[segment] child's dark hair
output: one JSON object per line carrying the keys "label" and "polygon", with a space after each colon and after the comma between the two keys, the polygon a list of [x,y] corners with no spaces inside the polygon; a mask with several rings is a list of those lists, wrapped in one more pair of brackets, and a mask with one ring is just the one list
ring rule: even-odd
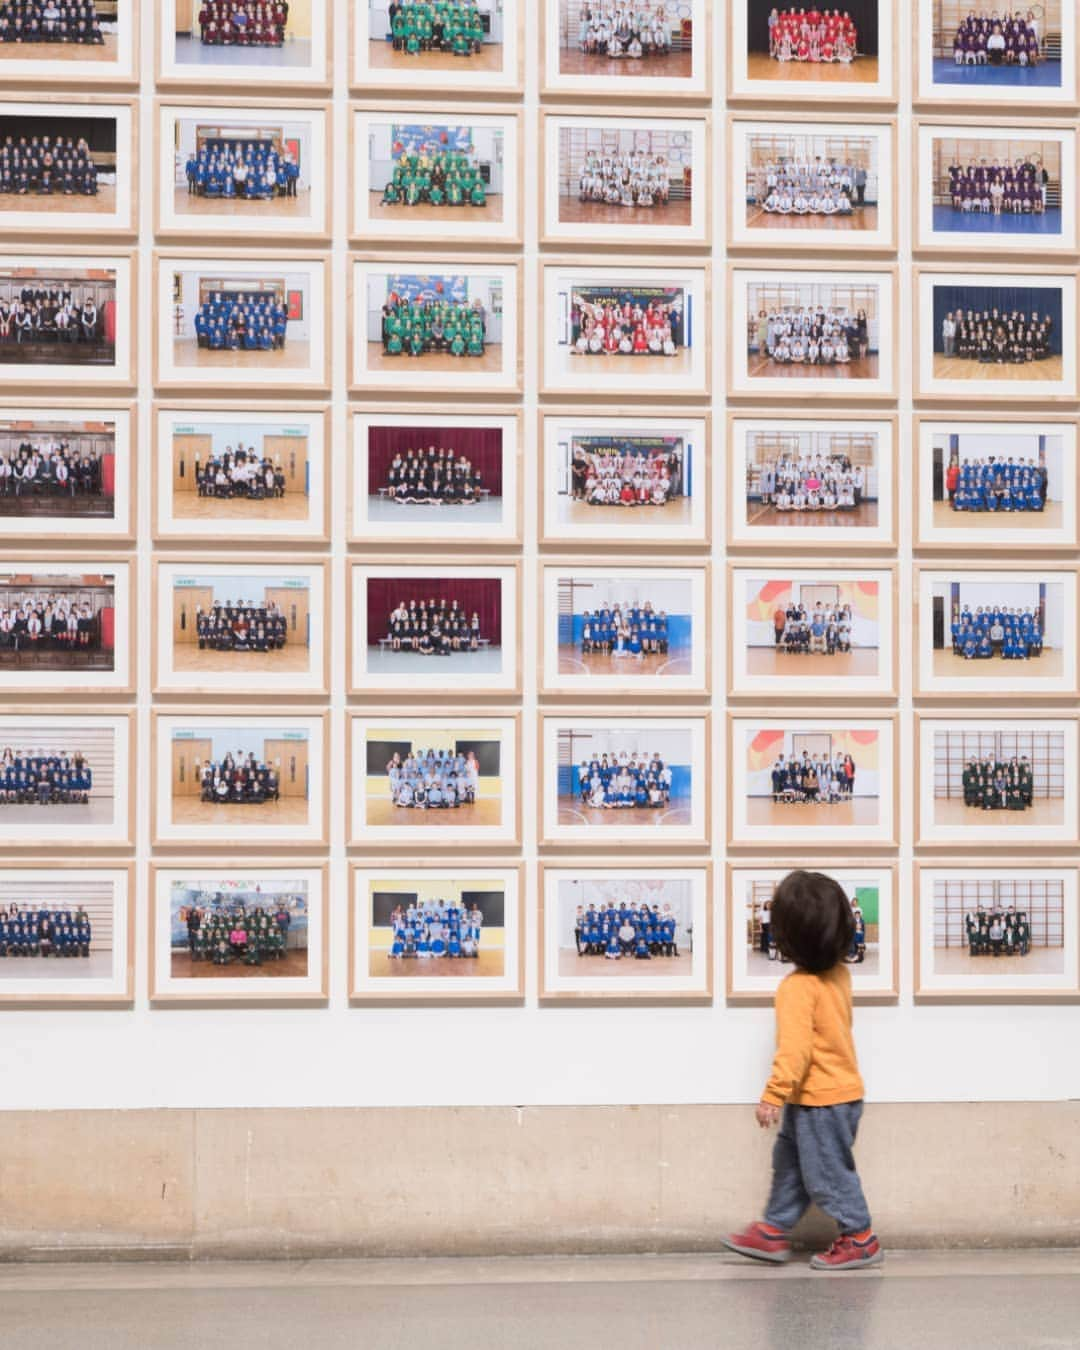
{"label": "child's dark hair", "polygon": [[787,875],[777,886],[772,898],[770,915],[772,934],[779,952],[800,968],[811,973],[824,973],[837,965],[850,949],[855,927],[851,904],[842,887],[832,878],[822,873],[797,870]]}

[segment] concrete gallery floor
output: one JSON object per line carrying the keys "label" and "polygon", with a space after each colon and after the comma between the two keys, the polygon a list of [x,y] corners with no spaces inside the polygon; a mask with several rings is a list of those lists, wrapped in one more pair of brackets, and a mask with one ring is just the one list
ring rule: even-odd
{"label": "concrete gallery floor", "polygon": [[877,1270],[841,1275],[813,1275],[802,1260],[777,1271],[727,1256],[582,1257],[262,1263],[12,1265],[0,1268],[4,1344],[35,1350],[230,1350],[291,1350],[314,1334],[320,1350],[355,1350],[356,1345],[402,1350],[428,1345],[443,1350],[472,1350],[480,1344],[526,1350],[668,1350],[787,1350],[788,1346],[835,1350],[1039,1350],[1076,1346],[1080,1314],[1080,1252],[1064,1250],[942,1253],[893,1252]]}

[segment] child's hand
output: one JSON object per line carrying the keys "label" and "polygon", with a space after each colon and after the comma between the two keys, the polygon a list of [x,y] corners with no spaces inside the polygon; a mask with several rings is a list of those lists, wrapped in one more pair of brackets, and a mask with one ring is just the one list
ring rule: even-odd
{"label": "child's hand", "polygon": [[781,1114],[780,1108],[772,1104],[760,1101],[755,1110],[756,1121],[763,1130],[778,1125]]}

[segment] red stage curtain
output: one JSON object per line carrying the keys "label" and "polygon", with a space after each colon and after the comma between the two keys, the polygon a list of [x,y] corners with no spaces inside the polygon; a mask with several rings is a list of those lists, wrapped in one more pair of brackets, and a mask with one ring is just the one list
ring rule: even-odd
{"label": "red stage curtain", "polygon": [[101,478],[103,495],[110,496],[115,496],[115,454],[106,454],[101,457]]}
{"label": "red stage curtain", "polygon": [[107,606],[100,611],[101,644],[103,649],[110,650],[115,649],[115,609]]}
{"label": "red stage curtain", "polygon": [[501,645],[501,584],[498,578],[457,579],[447,578],[402,579],[372,578],[367,581],[367,641],[369,646],[376,645],[380,639],[388,635],[389,617],[400,601],[408,605],[413,600],[446,600],[448,605],[455,599],[469,617],[476,611],[479,616],[481,637],[489,640],[494,645]]}
{"label": "red stage curtain", "polygon": [[103,331],[107,342],[115,343],[117,328],[117,304],[115,300],[107,300],[102,307],[103,323]]}
{"label": "red stage curtain", "polygon": [[387,470],[395,454],[430,447],[453,449],[457,455],[464,454],[483,477],[483,485],[495,496],[502,496],[502,431],[498,428],[375,426],[369,428],[369,485],[373,494],[386,483]]}

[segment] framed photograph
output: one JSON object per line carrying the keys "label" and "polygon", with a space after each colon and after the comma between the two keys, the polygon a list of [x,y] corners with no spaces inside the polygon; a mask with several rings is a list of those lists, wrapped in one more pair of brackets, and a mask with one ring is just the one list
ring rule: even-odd
{"label": "framed photograph", "polygon": [[99,716],[63,707],[30,715],[11,711],[0,713],[0,845],[10,852],[44,848],[50,856],[57,851],[129,848],[134,843],[136,766],[134,711]]}
{"label": "framed photograph", "polygon": [[6,959],[0,963],[0,1007],[85,1005],[99,1007],[130,1006],[134,997],[135,930],[133,921],[134,863],[100,866],[55,859],[46,867],[5,867],[0,873],[0,946]]}
{"label": "framed photograph", "polygon": [[938,716],[917,715],[917,783],[916,839],[919,846],[960,847],[1011,847],[1017,844],[1075,843],[1078,837],[1078,725],[1075,718],[1033,714],[1018,718],[1006,715],[951,712]]}
{"label": "framed photograph", "polygon": [[[779,867],[766,861],[727,865],[728,936],[727,941],[727,998],[730,1003],[771,1004],[781,980],[794,969],[774,941],[770,916],[773,896],[778,884],[801,864]],[[863,1003],[894,1001],[899,997],[898,869],[894,863],[872,862],[865,865],[821,868],[819,862],[806,862],[805,871],[823,871],[842,887],[850,903],[855,924],[852,944],[843,961],[850,967],[854,1000]]]}
{"label": "framed photograph", "polygon": [[709,198],[710,128],[708,117],[600,116],[592,108],[542,112],[543,173],[540,242],[708,248],[710,240],[710,202]]}
{"label": "framed photograph", "polygon": [[245,715],[214,708],[196,711],[153,711],[154,759],[151,817],[154,847],[191,844],[239,851],[251,846],[276,850],[327,844],[328,820],[327,714],[323,712],[269,710]]}
{"label": "framed photograph", "polygon": [[710,55],[711,47],[709,0],[661,0],[645,8],[621,7],[612,0],[598,0],[583,7],[572,0],[539,0],[542,94],[640,100],[651,97],[672,102],[683,99],[708,99],[711,87]]}
{"label": "framed photograph", "polygon": [[354,392],[378,391],[396,394],[518,393],[521,387],[523,352],[523,321],[520,307],[521,263],[445,256],[421,259],[394,256],[393,261],[362,256],[353,260],[352,323],[349,330],[351,386]]}
{"label": "framed photograph", "polygon": [[49,558],[4,552],[0,576],[0,694],[106,695],[131,694],[135,688],[134,655],[135,612],[131,561],[117,558]]}
{"label": "framed photograph", "polygon": [[860,717],[843,710],[826,717],[793,711],[778,717],[747,712],[729,716],[729,845],[738,848],[764,844],[772,849],[895,847],[898,840],[898,762],[896,758],[897,714]]}
{"label": "framed photograph", "polygon": [[350,864],[350,1003],[443,1003],[520,1002],[524,995],[524,946],[525,870],[522,864],[499,867],[459,865],[422,861],[415,863],[386,863],[376,866]]}
{"label": "framed photograph", "polygon": [[1074,124],[1058,122],[1027,126],[985,119],[956,122],[916,119],[916,192],[912,197],[915,214],[915,247],[927,252],[1029,252],[1042,256],[1077,251],[1076,200],[1077,196],[1078,138]]}
{"label": "framed photograph", "polygon": [[936,550],[1077,550],[1077,488],[1077,442],[1074,418],[1045,418],[1038,421],[973,416],[966,420],[917,417],[915,427],[916,484],[915,501],[916,546]]}
{"label": "framed photograph", "polygon": [[[136,135],[133,100],[109,101],[93,97],[70,103],[59,95],[37,95],[31,102],[0,98],[0,227],[7,235],[132,235],[135,231]],[[0,78],[4,72],[3,49],[8,45],[0,39]]]}
{"label": "framed photograph", "polygon": [[42,0],[15,5],[0,17],[0,81],[6,87],[30,84],[43,86],[70,85],[81,90],[100,85],[127,87],[137,85],[136,63],[138,50],[138,0],[85,0],[72,16],[57,4],[55,16]]}
{"label": "framed photograph", "polygon": [[856,700],[860,697],[896,699],[899,687],[897,576],[896,567],[858,567],[828,562],[811,568],[795,567],[778,558],[763,566],[730,566],[730,635],[727,642],[729,695],[738,698],[761,696]]}
{"label": "framed photograph", "polygon": [[413,4],[392,12],[385,0],[355,0],[350,6],[353,17],[353,86],[362,95],[377,91],[414,93],[418,86],[454,93],[507,95],[521,92],[523,77],[523,26],[527,0],[455,0],[442,12],[429,3]]}
{"label": "framed photograph", "polygon": [[887,0],[852,0],[843,10],[791,5],[773,6],[765,0],[731,0],[729,36],[730,102],[787,101],[856,102],[862,104],[895,103],[897,95],[897,8]]}
{"label": "framed photograph", "polygon": [[470,695],[507,696],[521,693],[520,568],[517,563],[490,565],[456,554],[452,560],[427,566],[409,565],[396,560],[377,563],[352,563],[349,570],[351,634],[347,685],[350,695]]}
{"label": "framed photograph", "polygon": [[541,394],[587,394],[594,400],[608,396],[634,397],[683,396],[708,397],[711,383],[709,331],[710,273],[708,266],[673,268],[663,261],[625,266],[609,261],[585,265],[543,260],[542,267],[542,357]]}
{"label": "framed photograph", "polygon": [[130,540],[135,534],[135,459],[134,424],[131,404],[76,407],[64,404],[8,403],[0,404],[0,530],[10,540],[34,545],[91,541],[117,542]]}
{"label": "framed photograph", "polygon": [[215,235],[249,244],[253,239],[275,240],[289,238],[310,241],[328,237],[330,230],[332,148],[327,105],[290,104],[286,110],[279,101],[229,102],[209,99],[157,102],[155,160],[157,173],[156,232],[160,235],[196,239],[200,243]]}
{"label": "framed photograph", "polygon": [[421,104],[388,109],[385,104],[365,104],[351,108],[353,187],[351,235],[363,241],[514,244],[521,240],[523,170],[520,117],[516,111],[463,106],[448,111],[445,104]]}
{"label": "framed photograph", "polygon": [[897,273],[893,268],[872,269],[833,264],[802,270],[778,266],[765,269],[737,265],[730,268],[729,386],[731,395],[757,396],[813,394],[825,400],[880,399],[896,396],[898,341]]}
{"label": "framed photograph", "polygon": [[539,719],[542,804],[540,827],[542,847],[639,847],[654,850],[708,847],[710,835],[710,801],[712,782],[710,717],[696,710],[657,710],[627,708],[617,715],[596,716],[594,709],[541,711]]}
{"label": "framed photograph", "polygon": [[1022,108],[1054,108],[1076,103],[1076,13],[1074,0],[1044,0],[1039,4],[1000,13],[992,7],[972,7],[961,0],[918,0],[916,47],[916,101],[968,107],[995,104]]}
{"label": "framed photograph", "polygon": [[666,1002],[708,1003],[712,1002],[712,866],[672,867],[627,867],[616,860],[583,859],[563,866],[540,863],[540,998],[542,1002]]}
{"label": "framed photograph", "polygon": [[978,857],[945,866],[916,861],[915,999],[927,1002],[964,1001],[979,1002],[1074,1001],[1080,994],[1080,968],[1078,964],[1078,873],[1074,862],[1042,857],[1016,857],[985,868]]}
{"label": "framed photograph", "polygon": [[915,267],[917,319],[915,333],[914,397],[985,403],[1027,400],[1041,403],[1076,399],[1078,395],[1077,368],[1076,270],[1070,268],[1056,273],[1036,269],[969,272]]}
{"label": "framed photograph", "polygon": [[288,544],[326,543],[330,533],[329,450],[329,411],[326,407],[271,405],[260,399],[258,410],[239,410],[236,405],[156,404],[153,413],[154,442],[153,467],[154,536],[157,541],[236,545],[257,544],[273,550]]}
{"label": "framed photograph", "polygon": [[241,557],[219,558],[214,561],[154,559],[154,604],[153,689],[156,694],[211,694],[221,698],[247,698],[257,694],[328,696],[329,689],[328,562],[307,558],[278,560],[273,563],[252,563]]}
{"label": "framed photograph", "polygon": [[349,543],[356,545],[384,546],[406,543],[413,550],[445,545],[519,547],[522,527],[521,414],[470,407],[468,413],[429,414],[366,408],[354,414],[349,497]]}
{"label": "framed photograph", "polygon": [[617,562],[574,558],[546,563],[540,567],[541,667],[540,695],[604,696],[619,692],[649,695],[705,696],[709,693],[710,653],[707,616],[711,613],[709,572],[706,565],[694,567],[665,562],[630,568]]}
{"label": "framed photograph", "polygon": [[915,568],[915,697],[967,697],[974,693],[986,698],[1036,695],[1046,698],[1077,698],[1078,684],[1076,609],[1077,601],[1077,570],[1043,563],[1016,563],[1006,570],[987,567]]}
{"label": "framed photograph", "polygon": [[218,256],[186,253],[156,255],[155,332],[155,384],[188,395],[193,388],[319,392],[328,387],[330,315],[327,301],[328,259],[317,255]]}
{"label": "framed photograph", "polygon": [[711,530],[711,506],[709,494],[710,423],[707,415],[693,416],[673,415],[670,410],[643,410],[624,416],[544,410],[539,417],[539,468],[540,544],[554,547],[595,546],[641,550],[644,544],[660,544],[669,548],[707,549]]}
{"label": "framed photograph", "polygon": [[521,844],[521,810],[518,777],[520,754],[520,714],[496,717],[465,711],[449,717],[442,710],[349,715],[348,842],[349,847],[414,850],[421,844],[434,846],[435,852],[469,847],[512,847]]}
{"label": "framed photograph", "polygon": [[184,85],[244,87],[259,85],[290,91],[311,87],[327,87],[330,82],[330,29],[333,6],[317,0],[203,0],[199,5],[185,0],[159,0],[157,81],[161,86]]}
{"label": "framed photograph", "polygon": [[131,254],[73,254],[41,250],[23,254],[0,251],[0,373],[16,387],[62,389],[65,395],[133,385],[135,377],[133,336],[135,320],[135,285]]}
{"label": "framed photograph", "polygon": [[302,858],[283,866],[268,866],[258,859],[239,859],[225,867],[214,861],[175,867],[153,862],[150,867],[150,1000],[153,1005],[239,1005],[291,1003],[322,1004],[328,999],[328,940],[329,896],[327,863]]}
{"label": "framed photograph", "polygon": [[728,121],[728,160],[731,184],[743,189],[729,193],[731,216],[728,239],[732,246],[782,251],[785,255],[800,249],[842,248],[845,253],[892,251],[897,241],[897,205],[893,185],[896,156],[896,120],[861,116],[856,123],[849,117],[815,117],[790,113],[771,117],[734,116]]}
{"label": "framed photograph", "polygon": [[728,548],[781,548],[794,545],[798,550],[865,551],[895,548],[898,532],[898,496],[896,488],[899,429],[895,417],[861,418],[835,413],[826,420],[806,419],[770,412],[759,414],[731,414],[728,421],[729,473]]}

